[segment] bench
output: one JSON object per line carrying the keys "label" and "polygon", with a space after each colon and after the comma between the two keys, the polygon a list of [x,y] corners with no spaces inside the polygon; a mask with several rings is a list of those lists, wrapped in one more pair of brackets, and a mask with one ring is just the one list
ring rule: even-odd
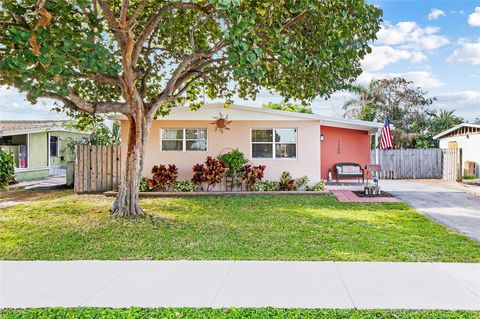
{"label": "bench", "polygon": [[364,171],[361,166],[357,163],[352,163],[345,162],[341,163],[336,163],[334,166],[336,174],[336,181],[338,182],[340,178],[358,178],[356,179],[362,178],[362,184],[364,181]]}

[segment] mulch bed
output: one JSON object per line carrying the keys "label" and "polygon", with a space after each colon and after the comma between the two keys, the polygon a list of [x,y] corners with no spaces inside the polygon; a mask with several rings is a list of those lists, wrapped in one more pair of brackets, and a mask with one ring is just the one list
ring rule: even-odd
{"label": "mulch bed", "polygon": [[381,193],[380,195],[376,195],[366,194],[362,191],[353,191],[353,193],[359,197],[368,197],[372,198],[379,197],[395,197],[395,196],[387,192],[381,191]]}

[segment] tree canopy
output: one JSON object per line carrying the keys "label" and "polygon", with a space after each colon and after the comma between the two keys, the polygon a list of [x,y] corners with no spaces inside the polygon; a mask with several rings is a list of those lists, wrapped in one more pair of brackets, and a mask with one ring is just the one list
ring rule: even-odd
{"label": "tree canopy", "polygon": [[[336,90],[347,87],[361,72],[359,62],[370,50],[367,43],[374,38],[379,28],[380,10],[359,0],[323,1],[254,1],[227,0],[183,2],[134,0],[130,1],[84,0],[77,1],[61,0],[53,1],[5,0],[2,6],[1,21],[2,34],[1,43],[0,84],[12,85],[27,94],[29,100],[35,102],[40,96],[61,100],[71,109],[98,113],[115,111],[130,112],[123,101],[127,71],[131,71],[130,80],[134,82],[141,98],[154,110],[177,98],[186,98],[197,102],[200,97],[231,99],[234,92],[241,97],[254,97],[261,86],[289,98],[310,100],[319,95],[328,96]],[[121,51],[131,57],[130,62],[123,59]]]}
{"label": "tree canopy", "polygon": [[415,148],[421,148],[438,147],[440,141],[432,139],[434,138],[432,137],[459,124],[464,121],[462,117],[455,115],[455,110],[441,110],[437,111],[432,111],[425,115],[425,127],[416,135],[415,142]]}
{"label": "tree canopy", "polygon": [[345,102],[343,108],[345,117],[363,120],[383,122],[388,114],[394,127],[392,132],[395,148],[425,148],[438,146],[438,141],[433,140],[433,136],[462,122],[462,118],[455,115],[453,110],[436,110],[431,107],[436,98],[428,96],[428,92],[408,81],[402,78],[372,80],[368,87],[358,86],[353,86],[351,90],[356,93],[356,97]]}
{"label": "tree canopy", "polygon": [[112,211],[114,215],[141,215],[137,192],[143,166],[143,156],[154,116],[166,114],[175,103],[188,101],[192,110],[200,107],[206,98],[224,99],[229,104],[234,95],[244,98],[254,98],[262,88],[270,92],[277,92],[286,99],[308,102],[318,96],[327,97],[337,90],[348,88],[361,73],[360,61],[371,51],[369,44],[375,38],[381,22],[381,10],[360,0],[194,0],[190,1],[134,0],[3,0],[0,12],[0,84],[15,87],[35,103],[41,96],[63,102],[57,108],[73,112],[104,113],[117,112],[125,115],[129,123],[129,129],[125,171],[119,192]]}
{"label": "tree canopy", "polygon": [[284,102],[278,103],[269,102],[262,104],[263,109],[264,108],[285,111],[301,113],[313,114],[311,107],[292,103],[288,102]]}

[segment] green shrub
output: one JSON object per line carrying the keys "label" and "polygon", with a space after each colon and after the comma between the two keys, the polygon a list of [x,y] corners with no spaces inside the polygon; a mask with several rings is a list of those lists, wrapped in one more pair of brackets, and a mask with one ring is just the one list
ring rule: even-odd
{"label": "green shrub", "polygon": [[226,164],[229,169],[226,174],[228,176],[237,176],[241,169],[248,161],[248,160],[242,152],[237,149],[235,149],[219,156],[218,155],[218,159],[222,161]]}
{"label": "green shrub", "polygon": [[182,181],[178,182],[174,182],[172,186],[174,191],[177,192],[193,192],[197,191],[198,186],[194,183],[190,181]]}
{"label": "green shrub", "polygon": [[296,181],[296,188],[297,190],[307,186],[309,181],[309,178],[306,176],[302,176],[304,177],[297,178]]}
{"label": "green shrub", "polygon": [[260,181],[256,182],[253,186],[253,191],[277,191],[279,190],[279,186],[278,182],[271,180],[267,180],[263,181]]}
{"label": "green shrub", "polygon": [[5,151],[0,148],[0,190],[5,190],[9,187],[7,186],[14,181],[14,172],[15,162],[13,154],[10,153]]}
{"label": "green shrub", "polygon": [[467,175],[463,176],[463,179],[466,180],[472,180],[477,178],[476,176],[470,175]]}
{"label": "green shrub", "polygon": [[280,190],[285,191],[291,191],[295,190],[295,181],[292,177],[290,173],[291,172],[285,171],[283,172],[282,173],[279,182],[279,186]]}
{"label": "green shrub", "polygon": [[306,186],[306,190],[309,191],[324,191],[326,187],[325,182],[326,181],[322,180],[312,186]]}
{"label": "green shrub", "polygon": [[152,190],[152,187],[151,189],[149,181],[146,177],[142,177],[140,181],[139,187],[139,191],[142,192],[147,192]]}
{"label": "green shrub", "polygon": [[294,191],[304,187],[308,184],[309,180],[307,176],[299,177],[301,178],[294,179],[288,171],[284,171],[281,176],[280,178],[279,185],[280,190],[287,191]]}

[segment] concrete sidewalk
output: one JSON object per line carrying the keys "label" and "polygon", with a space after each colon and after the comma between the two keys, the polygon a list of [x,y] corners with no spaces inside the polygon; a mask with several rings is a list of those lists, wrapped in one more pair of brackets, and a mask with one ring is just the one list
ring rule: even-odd
{"label": "concrete sidewalk", "polygon": [[416,263],[315,262],[245,261],[38,261],[24,262],[0,261],[0,306],[6,308],[55,307],[76,307],[83,306],[106,307],[266,307],[296,308],[421,309],[480,309],[480,264]]}

